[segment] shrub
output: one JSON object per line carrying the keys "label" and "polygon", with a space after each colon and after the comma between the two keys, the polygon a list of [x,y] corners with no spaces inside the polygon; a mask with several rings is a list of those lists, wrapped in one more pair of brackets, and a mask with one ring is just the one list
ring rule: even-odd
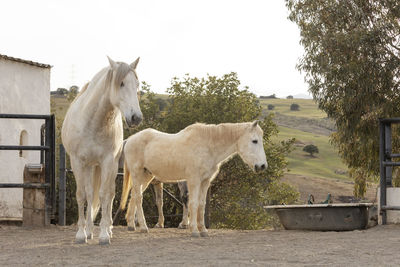
{"label": "shrub", "polygon": [[291,103],[290,110],[293,111],[299,111],[300,107],[298,104],[294,103],[292,105]]}
{"label": "shrub", "polygon": [[270,104],[268,104],[267,108],[268,106],[268,110],[272,110],[276,107],[274,105]]}

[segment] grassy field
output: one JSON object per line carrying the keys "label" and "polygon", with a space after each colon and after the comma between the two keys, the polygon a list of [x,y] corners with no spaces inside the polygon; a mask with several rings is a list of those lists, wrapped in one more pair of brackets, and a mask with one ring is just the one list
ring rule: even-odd
{"label": "grassy field", "polygon": [[[263,109],[269,111],[267,112],[276,112],[284,115],[291,116],[308,118],[319,119],[325,118],[327,117],[326,113],[318,109],[318,105],[311,99],[260,99],[260,104],[262,105]],[[300,111],[291,111],[290,108],[291,104],[295,104],[294,103],[300,106]],[[274,106],[274,109],[270,111],[267,108],[270,103]]]}
{"label": "grassy field", "polygon": [[[279,134],[275,137],[273,141],[279,141],[291,138],[296,138],[295,150],[288,155],[289,165],[289,173],[293,174],[297,174],[305,176],[340,179],[348,180],[349,179],[347,174],[342,174],[347,171],[347,167],[342,162],[336,151],[329,142],[329,137],[325,135],[320,135],[306,132],[290,128],[279,126]],[[319,153],[311,157],[309,153],[302,151],[304,146],[309,144],[312,144],[318,146]]]}

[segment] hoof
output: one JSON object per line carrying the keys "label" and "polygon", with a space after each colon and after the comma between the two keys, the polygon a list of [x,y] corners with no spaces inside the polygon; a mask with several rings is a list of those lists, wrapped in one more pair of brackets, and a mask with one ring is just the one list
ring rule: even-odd
{"label": "hoof", "polygon": [[157,223],[154,227],[155,228],[164,228],[164,225],[162,224]]}
{"label": "hoof", "polygon": [[147,229],[140,229],[139,232],[142,233],[149,233],[149,230]]}
{"label": "hoof", "polygon": [[187,229],[188,227],[188,225],[185,225],[179,224],[178,229]]}
{"label": "hoof", "polygon": [[128,227],[128,231],[135,231],[136,230],[135,227],[129,226]]}
{"label": "hoof", "polygon": [[110,239],[100,239],[99,241],[99,245],[110,245]]}
{"label": "hoof", "polygon": [[197,238],[200,237],[200,233],[198,232],[192,232],[191,235],[191,237]]}
{"label": "hoof", "polygon": [[88,240],[92,240],[93,238],[93,234],[88,234],[87,237]]}
{"label": "hoof", "polygon": [[203,237],[208,237],[208,235],[209,237],[208,232],[200,232],[200,236]]}
{"label": "hoof", "polygon": [[76,244],[86,244],[87,242],[87,238],[76,238],[75,241]]}

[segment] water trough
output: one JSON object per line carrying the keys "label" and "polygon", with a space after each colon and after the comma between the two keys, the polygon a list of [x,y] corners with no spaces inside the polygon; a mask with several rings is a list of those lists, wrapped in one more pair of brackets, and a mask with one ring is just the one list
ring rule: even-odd
{"label": "water trough", "polygon": [[266,206],[263,208],[274,210],[278,216],[283,227],[288,230],[303,230],[326,231],[348,231],[367,228],[369,218],[369,210],[373,207],[373,203],[340,203],[336,204],[316,204],[294,205],[282,205]]}

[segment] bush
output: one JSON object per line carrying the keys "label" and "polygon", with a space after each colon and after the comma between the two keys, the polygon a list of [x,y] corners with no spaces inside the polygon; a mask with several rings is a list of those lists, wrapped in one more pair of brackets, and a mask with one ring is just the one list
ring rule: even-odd
{"label": "bush", "polygon": [[287,99],[291,99],[295,98],[291,95],[290,95],[285,98]]}
{"label": "bush", "polygon": [[310,154],[310,156],[313,156],[314,153],[319,153],[318,147],[314,145],[310,144],[311,145],[307,145],[303,148],[303,152],[304,151]]}
{"label": "bush", "polygon": [[293,111],[299,111],[300,107],[298,104],[294,103],[292,105],[291,103],[290,110]]}
{"label": "bush", "polygon": [[276,107],[274,105],[270,104],[268,104],[267,108],[268,106],[268,110],[272,110]]}

